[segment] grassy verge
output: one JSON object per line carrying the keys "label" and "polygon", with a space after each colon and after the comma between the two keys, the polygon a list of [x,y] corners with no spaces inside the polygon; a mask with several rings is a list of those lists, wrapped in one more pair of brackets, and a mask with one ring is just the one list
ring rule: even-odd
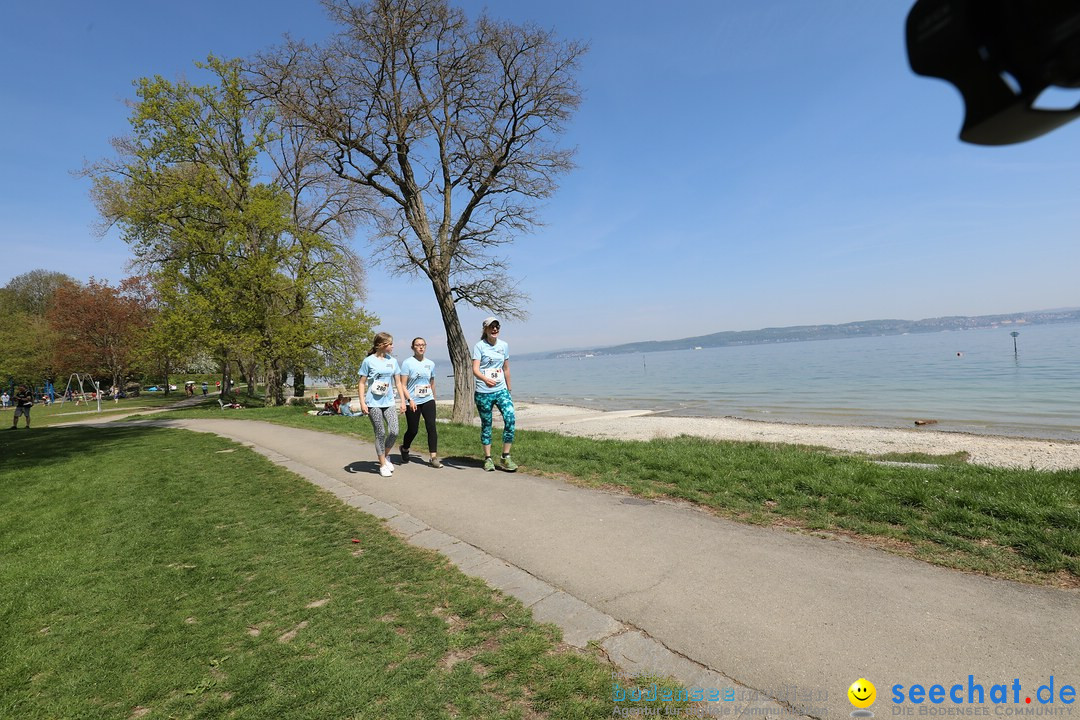
{"label": "grassy verge", "polygon": [[[184,399],[183,392],[174,392],[167,396],[161,393],[144,393],[138,397],[121,399],[118,403],[111,400],[101,400],[101,413],[97,413],[97,401],[77,405],[70,401],[62,404],[58,401],[50,405],[38,403],[31,408],[31,428],[39,428],[61,423],[90,419],[110,420],[129,415],[140,410],[166,407]],[[0,431],[10,427],[13,419],[14,408],[0,410]],[[20,433],[25,425],[25,419],[20,417],[18,423]]]}
{"label": "grassy verge", "polygon": [[556,628],[534,624],[528,610],[458,572],[436,554],[406,545],[372,519],[246,449],[210,435],[124,424],[108,428],[64,428],[0,435],[0,543],[5,561],[0,565],[0,717],[37,718],[403,718],[592,718],[611,714],[611,668],[594,657],[561,647]]}
{"label": "grassy verge", "polygon": [[[1080,471],[1046,472],[976,467],[952,457],[934,469],[878,465],[869,458],[841,456],[823,450],[796,446],[722,442],[689,437],[638,442],[567,437],[555,433],[518,430],[514,456],[524,471],[555,476],[586,486],[614,488],[647,497],[666,497],[694,502],[722,516],[756,524],[783,526],[820,534],[841,535],[937,564],[1022,581],[1073,587],[1080,586]],[[229,415],[321,431],[372,438],[370,423],[364,418],[312,417],[295,408],[262,408]],[[474,427],[440,424],[440,455],[479,458],[478,431]],[[933,456],[904,456],[891,459],[933,461]],[[222,413],[195,410],[188,414],[221,417]],[[425,449],[422,431],[413,451]]]}

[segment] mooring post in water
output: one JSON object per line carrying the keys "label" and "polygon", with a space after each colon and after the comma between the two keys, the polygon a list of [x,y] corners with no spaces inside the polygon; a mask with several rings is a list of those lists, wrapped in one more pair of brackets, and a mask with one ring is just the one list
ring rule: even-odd
{"label": "mooring post in water", "polygon": [[1010,334],[1013,339],[1014,345],[1014,357],[1018,354],[1017,346],[1017,342],[1016,338],[1018,337],[1019,333],[1018,331],[1012,331]]}

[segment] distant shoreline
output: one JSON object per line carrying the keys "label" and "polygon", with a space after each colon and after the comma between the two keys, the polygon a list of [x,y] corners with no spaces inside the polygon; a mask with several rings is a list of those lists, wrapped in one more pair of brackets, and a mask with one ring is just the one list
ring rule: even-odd
{"label": "distant shoreline", "polygon": [[976,330],[993,330],[1018,331],[1038,325],[1080,323],[1080,308],[1032,311],[1000,315],[935,317],[915,321],[886,319],[861,321],[841,324],[804,325],[741,331],[724,331],[698,336],[668,340],[641,341],[594,348],[531,353],[524,355],[524,359],[592,357],[670,351],[692,350],[815,341]]}

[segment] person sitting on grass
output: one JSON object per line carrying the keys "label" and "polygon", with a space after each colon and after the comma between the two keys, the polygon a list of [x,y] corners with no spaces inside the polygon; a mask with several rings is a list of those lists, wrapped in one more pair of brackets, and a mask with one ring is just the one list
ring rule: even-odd
{"label": "person sitting on grass", "polygon": [[353,401],[351,397],[347,396],[343,398],[339,407],[341,415],[348,417],[358,416],[362,416],[358,408],[354,411],[351,405]]}

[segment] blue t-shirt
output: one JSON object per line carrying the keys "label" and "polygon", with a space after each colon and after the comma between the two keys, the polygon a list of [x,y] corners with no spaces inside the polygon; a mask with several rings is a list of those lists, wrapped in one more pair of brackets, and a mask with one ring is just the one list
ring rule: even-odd
{"label": "blue t-shirt", "polygon": [[365,402],[368,407],[377,407],[381,408],[390,407],[395,404],[395,376],[401,374],[401,369],[396,359],[389,355],[381,358],[375,355],[370,355],[364,359],[359,371],[359,376],[367,378]]}
{"label": "blue t-shirt", "polygon": [[433,361],[426,358],[422,361],[418,361],[413,355],[401,362],[401,375],[407,377],[407,392],[409,397],[418,406],[424,403],[434,400],[433,387],[433,382],[435,375],[435,365]]}
{"label": "blue t-shirt", "polygon": [[487,341],[482,339],[474,347],[472,353],[472,360],[480,360],[480,373],[498,382],[494,387],[490,387],[485,383],[479,380],[475,381],[475,392],[483,394],[492,393],[506,389],[503,367],[504,363],[510,359],[508,344],[501,340],[496,340],[495,345],[490,345]]}

